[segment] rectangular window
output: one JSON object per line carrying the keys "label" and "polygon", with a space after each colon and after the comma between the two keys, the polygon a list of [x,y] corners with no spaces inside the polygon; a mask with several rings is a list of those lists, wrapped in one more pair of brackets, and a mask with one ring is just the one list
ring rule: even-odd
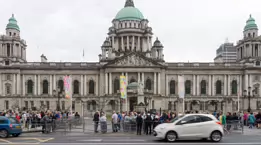
{"label": "rectangular window", "polygon": [[25,101],[25,108],[28,109],[28,101]]}
{"label": "rectangular window", "polygon": [[40,107],[44,107],[44,101],[40,101]]}
{"label": "rectangular window", "polygon": [[46,106],[49,111],[50,106],[50,102],[48,101],[46,101]]}
{"label": "rectangular window", "polygon": [[6,100],[5,103],[5,109],[8,110],[9,108],[9,101]]}
{"label": "rectangular window", "polygon": [[62,101],[62,110],[65,110],[65,101]]}

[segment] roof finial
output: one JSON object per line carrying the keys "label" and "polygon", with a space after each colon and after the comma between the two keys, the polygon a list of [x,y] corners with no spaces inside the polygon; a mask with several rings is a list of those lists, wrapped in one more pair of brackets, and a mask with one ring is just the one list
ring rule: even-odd
{"label": "roof finial", "polygon": [[250,13],[250,18],[252,18],[252,15]]}
{"label": "roof finial", "polygon": [[12,17],[14,17],[14,14],[12,12]]}
{"label": "roof finial", "polygon": [[125,7],[135,7],[134,4],[133,0],[126,0],[124,8]]}

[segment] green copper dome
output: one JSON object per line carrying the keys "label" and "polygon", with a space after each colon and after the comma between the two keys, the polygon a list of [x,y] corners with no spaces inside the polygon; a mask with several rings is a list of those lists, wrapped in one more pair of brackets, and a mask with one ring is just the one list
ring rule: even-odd
{"label": "green copper dome", "polygon": [[256,19],[252,18],[251,14],[248,20],[247,20],[245,28],[244,26],[244,31],[250,30],[253,29],[258,29],[258,27],[255,22],[255,20]]}
{"label": "green copper dome", "polygon": [[9,22],[6,27],[6,29],[15,29],[19,31],[20,31],[20,29],[18,25],[17,26],[17,21],[14,16],[14,14],[12,14],[12,16],[9,20]]}
{"label": "green copper dome", "polygon": [[144,19],[144,17],[142,13],[141,14],[140,10],[134,7],[134,2],[131,0],[126,0],[125,7],[118,12],[115,18],[117,20],[140,20]]}

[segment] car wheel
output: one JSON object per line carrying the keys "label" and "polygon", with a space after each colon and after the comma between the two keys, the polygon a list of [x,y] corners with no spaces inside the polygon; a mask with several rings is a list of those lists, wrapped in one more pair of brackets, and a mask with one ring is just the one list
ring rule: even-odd
{"label": "car wheel", "polygon": [[9,133],[5,130],[0,130],[0,137],[5,138],[7,138],[9,135]]}
{"label": "car wheel", "polygon": [[17,137],[21,134],[12,134],[13,137]]}
{"label": "car wheel", "polygon": [[177,137],[177,134],[173,131],[171,131],[166,134],[166,139],[168,142],[172,142],[176,141]]}
{"label": "car wheel", "polygon": [[210,137],[213,142],[220,142],[222,139],[222,135],[219,131],[216,131],[212,132],[212,133]]}

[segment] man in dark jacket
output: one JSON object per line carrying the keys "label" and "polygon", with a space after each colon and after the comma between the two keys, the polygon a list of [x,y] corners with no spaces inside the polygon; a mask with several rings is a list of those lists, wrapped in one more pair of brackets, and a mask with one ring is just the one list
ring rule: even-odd
{"label": "man in dark jacket", "polygon": [[151,113],[148,113],[145,120],[145,123],[146,135],[151,134],[151,130],[152,118],[150,114]]}
{"label": "man in dark jacket", "polygon": [[137,135],[141,135],[142,126],[143,120],[143,119],[140,113],[139,112],[137,118],[136,116],[137,130]]}
{"label": "man in dark jacket", "polygon": [[93,122],[94,120],[94,132],[97,133],[98,131],[99,118],[99,114],[97,111],[94,115]]}

